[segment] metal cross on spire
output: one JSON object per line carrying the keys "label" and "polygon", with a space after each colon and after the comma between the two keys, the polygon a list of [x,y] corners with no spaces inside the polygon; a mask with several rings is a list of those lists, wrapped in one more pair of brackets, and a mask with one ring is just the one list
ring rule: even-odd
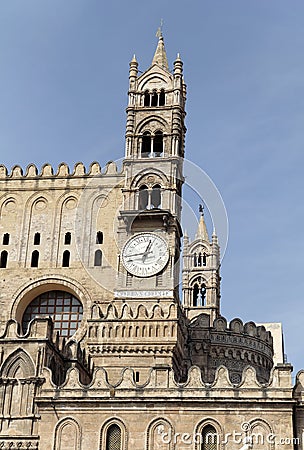
{"label": "metal cross on spire", "polygon": [[163,20],[161,17],[160,23],[160,27],[158,27],[158,29],[156,33],[156,37],[158,38],[162,37],[163,25]]}

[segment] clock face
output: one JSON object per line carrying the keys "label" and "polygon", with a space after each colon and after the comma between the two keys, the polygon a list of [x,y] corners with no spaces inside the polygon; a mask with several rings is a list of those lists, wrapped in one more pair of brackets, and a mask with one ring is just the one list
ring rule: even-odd
{"label": "clock face", "polygon": [[122,261],[125,268],[128,272],[138,277],[148,277],[159,273],[167,264],[169,257],[168,243],[163,238],[153,233],[141,233],[130,238],[126,243],[122,251]]}

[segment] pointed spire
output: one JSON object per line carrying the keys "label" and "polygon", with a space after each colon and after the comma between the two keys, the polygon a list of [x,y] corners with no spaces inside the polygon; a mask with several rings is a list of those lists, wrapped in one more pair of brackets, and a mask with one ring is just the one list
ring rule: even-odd
{"label": "pointed spire", "polygon": [[197,232],[195,238],[197,239],[201,239],[205,241],[209,242],[209,238],[207,229],[204,217],[204,209],[203,205],[199,205],[199,212],[201,213],[201,217],[200,218]]}
{"label": "pointed spire", "polygon": [[157,33],[157,37],[159,38],[157,47],[152,61],[152,65],[157,64],[163,68],[169,71],[169,69],[167,57],[165,48],[164,41],[161,29],[160,27]]}
{"label": "pointed spire", "polygon": [[203,214],[200,218],[197,232],[195,237],[197,238],[195,239],[201,239],[206,241],[209,242],[209,238],[207,229],[206,224],[204,219],[204,215]]}

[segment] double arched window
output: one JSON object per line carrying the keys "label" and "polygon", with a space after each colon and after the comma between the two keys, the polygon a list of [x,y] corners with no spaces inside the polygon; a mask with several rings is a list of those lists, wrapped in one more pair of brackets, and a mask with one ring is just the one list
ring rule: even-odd
{"label": "double arched window", "polygon": [[144,158],[158,157],[162,156],[164,150],[163,139],[163,135],[162,131],[157,131],[153,134],[152,135],[149,131],[145,131],[142,136],[141,149],[141,157]]}
{"label": "double arched window", "polygon": [[139,210],[143,210],[148,209],[146,210],[161,208],[161,186],[158,184],[156,184],[151,188],[145,185],[142,185],[139,189],[139,193],[138,208]]}
{"label": "double arched window", "polygon": [[196,279],[192,286],[192,306],[197,307],[204,306],[206,301],[206,286],[205,284],[200,277]]}
{"label": "double arched window", "polygon": [[199,267],[206,266],[207,264],[207,257],[206,253],[198,252],[200,253],[194,253],[193,259],[193,263],[194,267]]}

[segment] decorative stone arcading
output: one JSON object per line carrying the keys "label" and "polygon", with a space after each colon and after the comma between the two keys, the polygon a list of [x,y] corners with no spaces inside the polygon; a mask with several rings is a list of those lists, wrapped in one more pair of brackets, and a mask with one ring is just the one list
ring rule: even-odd
{"label": "decorative stone arcading", "polygon": [[146,304],[140,303],[134,306],[127,303],[119,304],[114,302],[96,303],[91,307],[91,318],[96,320],[101,319],[104,321],[120,320],[124,319],[128,320],[153,319],[169,319],[177,317],[177,306],[173,302],[168,305],[162,305],[158,303]]}
{"label": "decorative stone arcading", "polygon": [[[81,383],[78,368],[72,368],[68,370],[65,382],[60,387],[60,391],[56,390],[60,397],[75,396],[75,390],[85,390],[88,397],[101,395],[103,398],[106,394],[102,391],[107,391],[109,396],[113,396],[112,390],[119,391],[119,396],[134,396],[138,388],[142,397],[149,397],[151,392],[154,397],[159,393],[163,392],[166,398],[180,396],[184,398],[201,396],[201,398],[220,397],[229,397],[233,398],[237,395],[243,398],[250,397],[264,398],[277,395],[292,399],[292,390],[291,367],[287,365],[279,370],[284,371],[283,377],[278,374],[279,368],[273,369],[268,383],[260,383],[257,378],[255,369],[249,366],[245,367],[239,383],[232,383],[227,368],[223,366],[217,368],[213,383],[204,382],[200,367],[192,366],[188,372],[187,380],[182,383],[176,381],[174,372],[169,366],[152,368],[145,379],[140,382],[135,382],[135,370],[128,367],[122,369],[120,377],[115,384],[110,384],[107,370],[100,368],[95,369],[91,383],[87,385]],[[46,370],[42,373],[46,380],[41,392],[42,396],[52,396],[56,386],[52,383],[50,371]],[[287,385],[284,381],[284,377],[289,380]]]}
{"label": "decorative stone arcading", "polygon": [[32,450],[36,449],[38,450],[39,446],[39,439],[27,438],[17,437],[19,438],[5,437],[1,437],[0,440],[0,449],[3,450]]}

